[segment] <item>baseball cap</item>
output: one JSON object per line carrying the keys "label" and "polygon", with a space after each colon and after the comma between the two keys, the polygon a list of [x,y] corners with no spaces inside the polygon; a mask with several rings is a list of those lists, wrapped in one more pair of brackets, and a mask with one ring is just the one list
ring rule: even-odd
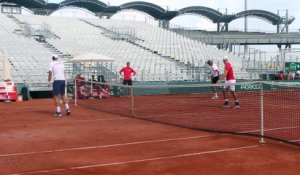
{"label": "baseball cap", "polygon": [[228,56],[225,55],[223,58],[223,60],[228,60]]}
{"label": "baseball cap", "polygon": [[58,55],[57,54],[53,54],[52,57],[54,58],[58,58]]}

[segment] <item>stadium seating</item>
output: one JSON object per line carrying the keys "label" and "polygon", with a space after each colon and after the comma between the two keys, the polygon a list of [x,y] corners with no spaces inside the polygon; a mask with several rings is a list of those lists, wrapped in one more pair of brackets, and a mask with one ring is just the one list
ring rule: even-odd
{"label": "stadium seating", "polygon": [[6,16],[0,13],[1,26],[0,35],[1,40],[0,44],[0,48],[5,48],[8,53],[11,71],[12,80],[16,83],[24,83],[22,82],[32,83],[36,81],[41,84],[47,83],[47,71],[48,65],[51,60],[51,53],[32,38],[28,37],[25,37],[21,35],[16,35],[14,32],[20,28]]}
{"label": "stadium seating", "polygon": [[[117,77],[115,79],[120,79],[117,71],[129,61],[133,67],[137,70],[137,75],[133,81],[194,81],[196,76],[198,81],[208,80],[205,67],[205,62],[209,59],[213,60],[222,70],[223,68],[222,59],[225,55],[229,57],[235,68],[237,73],[237,78],[250,78],[249,74],[242,69],[242,59],[239,57],[228,52],[219,50],[212,46],[206,45],[198,41],[192,40],[177,34],[174,32],[139,22],[122,21],[103,19],[87,19],[83,20],[76,18],[44,16],[28,15],[15,15],[12,17],[0,14],[1,26],[0,35],[2,46],[8,50],[13,79],[16,83],[25,81],[33,86],[40,87],[47,82],[47,69],[54,51],[62,55],[70,55],[67,59],[80,54],[89,53],[97,53],[109,56],[115,59],[113,66],[106,68]],[[45,37],[46,42],[39,42],[31,35],[40,35]],[[24,31],[24,25],[27,25],[27,31]],[[23,33],[29,32],[31,36]]]}
{"label": "stadium seating", "polygon": [[300,62],[300,50],[286,50],[284,53],[285,61],[288,62]]}
{"label": "stadium seating", "polygon": [[242,69],[242,58],[235,55],[226,51],[219,50],[215,47],[190,39],[181,35],[179,35],[174,32],[146,24],[141,22],[113,20],[103,19],[85,19],[89,22],[95,25],[117,33],[121,34],[127,31],[133,31],[134,35],[133,38],[139,38],[134,40],[134,44],[135,43],[141,46],[149,49],[154,52],[166,57],[171,58],[180,62],[186,65],[189,63],[194,66],[199,67],[204,66],[206,60],[214,60],[215,63],[218,64],[221,69],[223,69],[223,65],[222,60],[225,55],[229,57],[234,66],[238,73],[239,72],[246,74]]}
{"label": "stadium seating", "polygon": [[[113,40],[100,33],[104,32],[99,29],[89,25],[79,19],[69,18],[64,18],[41,16],[36,16],[34,17],[21,15],[16,17],[21,21],[25,21],[28,23],[32,23],[42,25],[46,20],[48,24],[50,24],[51,28],[56,35],[61,39],[51,38],[47,41],[57,48],[62,52],[66,54],[70,54],[74,56],[85,53],[100,53],[116,59],[114,63],[113,71],[116,72],[129,61],[131,62],[133,67],[138,71],[138,76],[133,80],[140,81],[164,81],[166,72],[177,75],[177,78],[171,80],[187,80],[186,75],[182,73],[181,67],[176,64],[173,60],[163,59],[158,55],[141,48],[122,40]],[[157,76],[162,75],[162,76],[156,80],[152,74]],[[69,30],[64,30],[65,28],[69,28]]]}
{"label": "stadium seating", "polygon": [[2,80],[3,71],[2,67],[3,69],[3,55],[1,51],[0,52],[0,80]]}

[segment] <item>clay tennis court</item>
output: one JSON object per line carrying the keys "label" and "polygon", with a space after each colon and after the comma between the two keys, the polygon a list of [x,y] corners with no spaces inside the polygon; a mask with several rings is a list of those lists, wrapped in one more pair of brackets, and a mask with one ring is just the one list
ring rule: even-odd
{"label": "clay tennis court", "polygon": [[[300,173],[300,148],[296,146],[267,139],[265,144],[259,143],[259,137],[209,132],[178,127],[144,120],[155,119],[155,113],[161,109],[161,116],[167,115],[164,119],[167,124],[172,118],[169,108],[176,109],[176,103],[162,106],[163,99],[168,99],[170,104],[175,99],[160,97],[161,102],[156,105],[149,105],[148,97],[140,97],[134,101],[138,104],[135,112],[137,116],[142,116],[143,120],[124,116],[131,112],[126,105],[130,99],[113,97],[108,99],[92,100],[83,101],[86,106],[80,105],[76,107],[72,106],[72,115],[68,117],[57,118],[53,116],[53,99],[34,100],[5,104],[0,102],[0,174],[70,174],[74,175],[95,174],[160,174],[164,175],[187,174],[226,174],[230,175],[235,174],[245,175],[252,174],[292,175]],[[208,120],[211,109],[218,113],[224,113],[223,109],[214,107],[221,101],[208,102],[199,100],[200,105],[204,106],[200,118],[206,118],[208,122],[213,120]],[[176,121],[191,119],[187,122],[197,125],[195,115],[198,111],[189,111],[190,115],[182,108],[182,112],[174,112],[173,116],[182,116]],[[232,119],[236,119],[237,116],[250,115],[250,111],[260,113],[254,106],[252,110],[241,109],[237,111],[229,109],[225,112],[232,115]],[[113,104],[120,107],[110,112],[101,112],[109,109]],[[256,129],[257,124],[255,119],[250,125],[249,130]],[[194,97],[190,96],[183,102],[194,101]],[[222,122],[229,120],[224,119],[218,123],[217,128],[221,126]],[[245,124],[243,120],[239,120],[241,127]],[[211,113],[211,117],[217,117],[216,113]],[[227,122],[229,129],[234,127]],[[242,96],[241,101],[246,104]],[[299,128],[291,133],[298,132]]]}

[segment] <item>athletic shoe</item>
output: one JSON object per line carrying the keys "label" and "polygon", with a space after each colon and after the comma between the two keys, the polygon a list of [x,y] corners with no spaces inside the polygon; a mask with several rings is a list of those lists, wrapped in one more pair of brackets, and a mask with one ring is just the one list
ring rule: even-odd
{"label": "athletic shoe", "polygon": [[232,109],[239,109],[240,107],[240,105],[238,101],[236,102],[235,103],[235,107]]}
{"label": "athletic shoe", "polygon": [[232,108],[235,109],[239,109],[240,107],[240,105],[236,105]]}
{"label": "athletic shoe", "polygon": [[229,105],[223,105],[223,108],[229,108]]}
{"label": "athletic shoe", "polygon": [[58,117],[62,117],[62,113],[60,112],[55,112],[54,116]]}
{"label": "athletic shoe", "polygon": [[228,101],[224,101],[223,109],[224,108],[229,108],[229,104]]}
{"label": "athletic shoe", "polygon": [[66,113],[68,116],[71,114],[71,110],[69,109],[68,110],[67,108]]}
{"label": "athletic shoe", "polygon": [[218,96],[214,96],[210,99],[218,99]]}

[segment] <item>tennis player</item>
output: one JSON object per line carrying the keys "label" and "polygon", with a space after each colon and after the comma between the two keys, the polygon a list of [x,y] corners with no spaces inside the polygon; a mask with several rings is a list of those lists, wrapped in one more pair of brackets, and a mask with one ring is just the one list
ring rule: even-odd
{"label": "tennis player", "polygon": [[56,110],[55,114],[54,115],[58,117],[61,117],[62,115],[60,104],[59,97],[60,96],[62,100],[66,110],[66,114],[69,115],[71,114],[71,111],[68,103],[65,96],[64,97],[65,91],[65,72],[64,74],[65,69],[64,64],[60,61],[58,61],[58,57],[57,55],[53,55],[52,58],[53,62],[50,63],[48,75],[48,87],[49,85],[50,87],[52,78],[54,79],[53,84],[53,97],[55,102]]}
{"label": "tennis player", "polygon": [[229,63],[228,58],[226,55],[223,59],[224,67],[224,74],[220,79],[218,82],[220,82],[225,79],[225,84],[223,88],[224,104],[223,108],[228,108],[229,106],[228,98],[226,96],[226,91],[230,91],[235,101],[235,104],[234,109],[238,109],[240,108],[240,104],[235,93],[235,87],[236,81],[234,75],[233,69],[231,64]]}
{"label": "tennis player", "polygon": [[215,95],[211,98],[214,99],[218,99],[217,88],[215,85],[216,85],[219,79],[219,69],[215,64],[214,65],[212,60],[208,60],[207,63],[210,67],[211,70],[210,75],[211,80],[213,87],[212,85],[212,90],[214,94]]}
{"label": "tennis player", "polygon": [[[136,71],[131,67],[130,66],[130,62],[127,62],[126,66],[122,68],[119,72],[122,77],[124,78],[123,81],[123,85],[133,86],[132,85],[132,81],[131,77],[132,75],[134,76],[136,75]],[[128,92],[127,94],[129,94]]]}
{"label": "tennis player", "polygon": [[130,62],[127,62],[126,67],[124,67],[119,71],[120,75],[124,77],[123,84],[124,85],[128,85],[132,86],[132,81],[131,77],[133,73],[133,77],[134,75],[135,77],[136,73],[134,69],[130,67]]}

